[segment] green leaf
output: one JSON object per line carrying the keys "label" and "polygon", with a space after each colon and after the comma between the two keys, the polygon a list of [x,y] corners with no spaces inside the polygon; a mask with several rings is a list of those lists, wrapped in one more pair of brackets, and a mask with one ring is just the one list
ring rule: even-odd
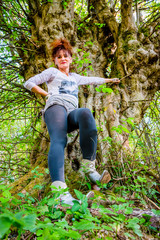
{"label": "green leaf", "polygon": [[43,186],[39,184],[40,185],[36,185],[32,188],[34,189],[39,189],[40,191],[43,187]]}
{"label": "green leaf", "polygon": [[121,197],[117,197],[115,200],[119,202],[126,202],[126,200],[125,199]]}
{"label": "green leaf", "polygon": [[[63,218],[64,219],[57,221],[59,222],[55,222],[55,225],[59,227],[62,227],[66,229],[70,228],[70,227],[65,219]],[[69,214],[70,214],[70,213],[69,212]]]}
{"label": "green leaf", "polygon": [[79,222],[77,222],[77,221],[73,223],[73,227],[76,229],[81,230],[87,230],[98,229],[100,228],[96,226],[93,222],[88,222],[90,221],[84,220],[83,219]]}
{"label": "green leaf", "polygon": [[86,185],[87,185],[89,190],[91,190],[91,184],[87,182]]}
{"label": "green leaf", "polygon": [[44,205],[46,206],[40,206],[38,207],[38,211],[42,214],[46,213],[44,212],[49,212],[48,206]]}
{"label": "green leaf", "polygon": [[77,202],[78,203],[74,203],[74,205],[72,207],[72,212],[74,212],[78,211],[81,207],[81,205]]}
{"label": "green leaf", "polygon": [[[52,199],[49,199],[47,205],[49,206],[53,206],[57,204],[57,202],[54,198],[50,198]],[[59,199],[59,201],[60,201],[60,200]]]}
{"label": "green leaf", "polygon": [[158,210],[152,209],[152,211],[155,215],[159,215],[160,217],[160,210]]}
{"label": "green leaf", "polygon": [[7,190],[5,191],[1,194],[5,197],[10,199],[11,197],[11,192],[10,194],[9,190]]}
{"label": "green leaf", "polygon": [[23,229],[28,230],[32,232],[32,231],[35,227],[36,220],[37,216],[36,214],[28,214],[30,215],[26,215],[23,217],[24,225]]}
{"label": "green leaf", "polygon": [[109,231],[113,231],[113,229],[111,227],[103,225],[101,225],[101,229],[102,228]]}
{"label": "green leaf", "polygon": [[134,210],[130,207],[126,207],[125,212],[123,213],[127,214],[131,214],[133,211]]}
{"label": "green leaf", "polygon": [[135,235],[136,233],[139,237],[143,237],[143,235],[140,229],[136,228],[134,229]]}
{"label": "green leaf", "polygon": [[72,239],[80,239],[81,237],[81,236],[78,232],[71,230],[67,231],[69,232],[65,231],[67,233],[64,234],[63,232],[63,236],[64,235],[71,238]]}
{"label": "green leaf", "polygon": [[41,236],[43,232],[43,230],[42,229],[38,229],[36,233],[37,236]]}
{"label": "green leaf", "polygon": [[45,228],[43,231],[42,238],[43,240],[47,240],[52,239],[51,236],[49,229]]}
{"label": "green leaf", "polygon": [[110,88],[104,88],[103,87],[102,92],[107,93],[112,93],[114,91]]}
{"label": "green leaf", "polygon": [[74,191],[76,195],[79,200],[83,200],[85,196],[86,195],[84,195],[79,191],[75,189],[74,190]]}
{"label": "green leaf", "polygon": [[135,218],[129,219],[126,221],[130,224],[126,225],[131,228],[133,228],[133,226],[137,225],[137,222],[138,224],[140,220],[138,218],[134,217]]}
{"label": "green leaf", "polygon": [[100,209],[101,214],[102,213],[106,213],[116,215],[118,214],[114,213],[115,212],[108,209],[103,208],[105,209]]}
{"label": "green leaf", "polygon": [[62,216],[62,212],[61,211],[58,211],[54,212],[54,213],[52,217],[53,219],[57,219],[60,218],[61,214]]}
{"label": "green leaf", "polygon": [[127,133],[130,133],[128,129],[125,127],[121,126],[122,130]]}
{"label": "green leaf", "polygon": [[142,182],[146,183],[147,181],[148,180],[144,177],[142,177],[138,176],[137,178],[139,182],[144,183]]}
{"label": "green leaf", "polygon": [[134,121],[133,123],[134,119],[135,118],[128,118],[126,121],[132,126],[134,126]]}
{"label": "green leaf", "polygon": [[97,92],[101,92],[101,89],[100,89],[96,87],[95,89]]}
{"label": "green leaf", "polygon": [[4,216],[0,216],[0,238],[2,239],[3,236],[7,233],[11,226],[12,222],[13,221],[9,218]]}
{"label": "green leaf", "polygon": [[[84,199],[81,205],[84,212],[85,212],[88,206],[87,198],[85,199]],[[86,197],[86,196],[85,195],[85,197]]]}
{"label": "green leaf", "polygon": [[24,213],[24,211],[21,211],[17,213],[13,216],[17,219],[18,220],[19,220],[23,217]]}
{"label": "green leaf", "polygon": [[6,186],[4,185],[0,185],[0,189],[3,189],[1,190],[6,189]]}
{"label": "green leaf", "polygon": [[143,236],[142,232],[141,232],[139,224],[137,224],[141,221],[139,219],[135,217],[136,218],[129,219],[127,220],[128,224],[127,226],[126,224],[126,227],[131,229],[135,232],[134,233],[141,237],[142,236]]}
{"label": "green leaf", "polygon": [[7,198],[0,197],[0,201],[1,203],[5,203],[9,201],[11,199],[5,199]]}
{"label": "green leaf", "polygon": [[18,193],[17,195],[23,198],[26,196],[22,193]]}

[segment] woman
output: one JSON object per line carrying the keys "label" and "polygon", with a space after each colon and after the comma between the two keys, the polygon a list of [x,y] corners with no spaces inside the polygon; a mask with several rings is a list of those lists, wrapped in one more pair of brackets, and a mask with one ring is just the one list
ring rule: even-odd
{"label": "woman", "polygon": [[[64,176],[64,151],[67,141],[67,133],[79,128],[80,134],[80,144],[83,156],[82,166],[87,166],[85,171],[91,181],[95,183],[97,180],[103,183],[107,181],[109,173],[105,170],[101,175],[97,172],[95,168],[97,140],[97,133],[95,121],[90,110],[86,108],[78,108],[78,85],[100,84],[112,82],[119,83],[119,79],[108,79],[96,77],[89,77],[81,76],[78,74],[70,72],[70,65],[72,62],[72,47],[66,39],[55,40],[51,45],[52,47],[52,54],[53,60],[57,68],[50,67],[39,74],[31,78],[23,85],[28,89],[43,96],[47,99],[44,111],[45,112],[44,117],[50,137],[50,148],[48,156],[48,163],[53,186],[60,188],[67,188]],[[66,194],[61,195],[61,199],[65,204],[73,205],[73,201],[74,199],[68,191]],[[48,92],[47,92],[37,85],[44,83],[45,81],[48,87]]]}

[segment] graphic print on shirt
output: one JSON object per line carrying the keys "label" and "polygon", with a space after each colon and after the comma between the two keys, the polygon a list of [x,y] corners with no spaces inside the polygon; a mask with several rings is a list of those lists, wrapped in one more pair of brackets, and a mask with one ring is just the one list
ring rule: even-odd
{"label": "graphic print on shirt", "polygon": [[76,82],[64,80],[61,82],[61,86],[59,86],[59,94],[69,94],[75,96],[77,99],[78,97],[78,91]]}

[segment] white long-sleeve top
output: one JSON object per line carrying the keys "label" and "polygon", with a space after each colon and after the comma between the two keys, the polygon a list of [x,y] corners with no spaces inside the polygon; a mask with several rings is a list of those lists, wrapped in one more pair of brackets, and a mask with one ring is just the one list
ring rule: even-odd
{"label": "white long-sleeve top", "polygon": [[78,86],[81,85],[85,85],[102,84],[106,82],[106,78],[94,77],[90,77],[82,76],[78,74],[74,73],[69,73],[69,76],[68,76],[57,69],[52,67],[51,67],[38,74],[33,77],[32,77],[25,82],[24,87],[31,91],[31,90],[34,86],[39,85],[45,82],[46,83],[48,88],[48,92],[51,96],[47,102],[45,107],[45,111],[49,106],[53,105],[51,104],[53,101],[53,97],[55,100],[55,97],[62,98],[67,101],[72,103],[74,106],[78,107]]}

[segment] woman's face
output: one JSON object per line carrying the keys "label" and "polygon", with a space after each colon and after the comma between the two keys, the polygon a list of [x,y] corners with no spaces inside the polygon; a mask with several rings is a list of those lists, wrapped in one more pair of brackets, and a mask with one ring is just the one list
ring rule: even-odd
{"label": "woman's face", "polygon": [[60,50],[57,54],[54,60],[56,65],[57,65],[58,69],[69,69],[69,67],[72,62],[72,58],[68,52],[69,51],[64,50]]}

